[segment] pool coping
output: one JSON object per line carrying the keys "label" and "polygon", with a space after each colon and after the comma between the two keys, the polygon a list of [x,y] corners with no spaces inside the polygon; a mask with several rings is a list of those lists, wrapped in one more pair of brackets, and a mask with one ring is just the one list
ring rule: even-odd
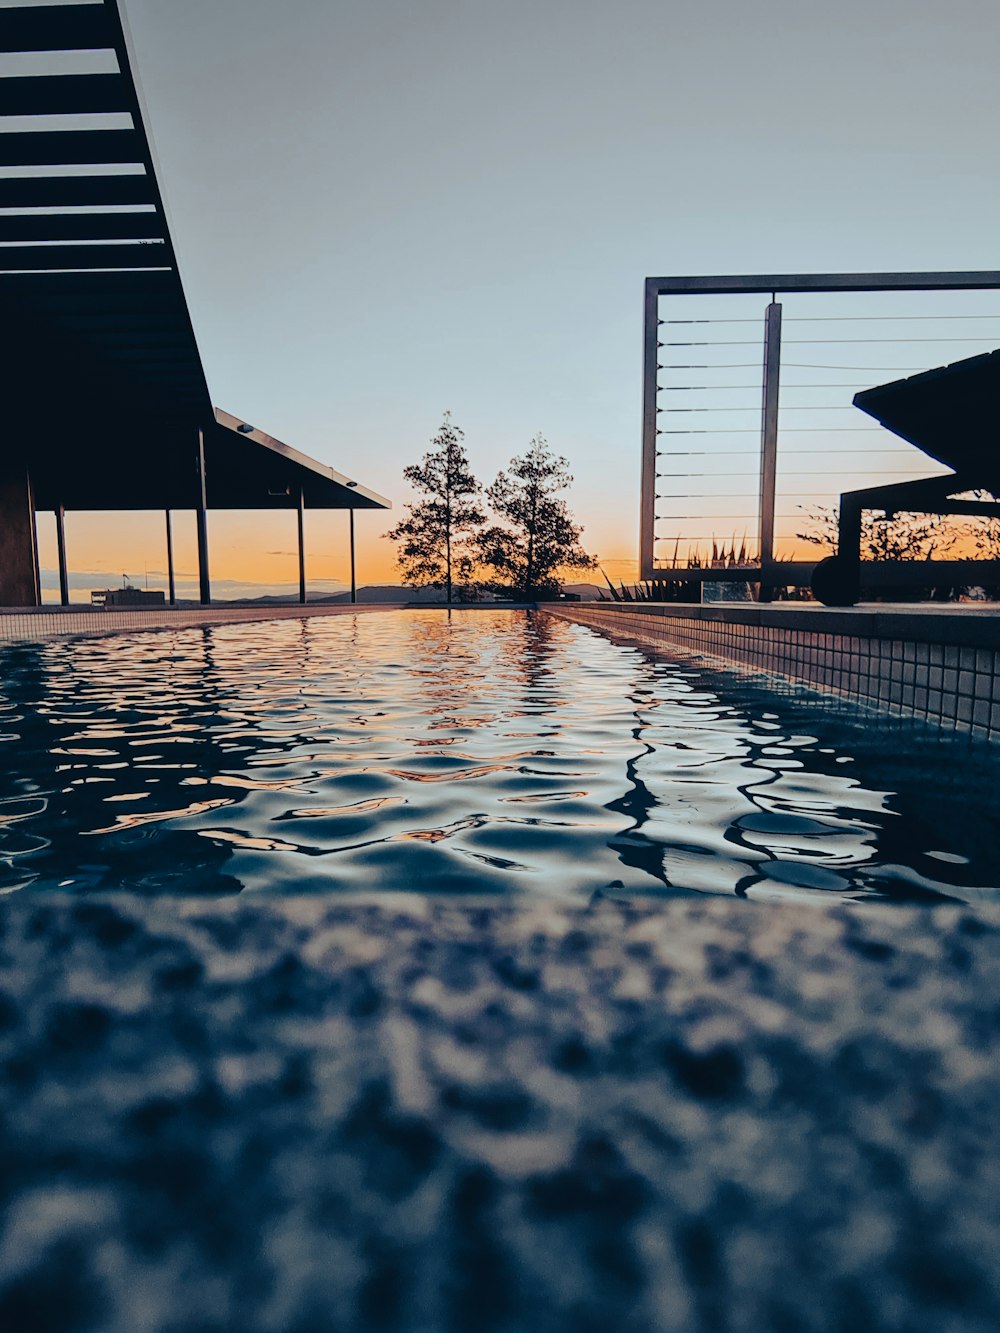
{"label": "pool coping", "polygon": [[400,610],[406,605],[402,602],[320,605],[282,604],[271,606],[245,606],[128,608],[54,607],[30,608],[0,608],[0,647],[21,643],[38,643],[69,636],[101,636],[159,630],[186,629],[234,624],[338,616]]}
{"label": "pool coping", "polygon": [[985,607],[967,604],[934,605],[864,604],[848,608],[831,608],[816,604],[780,603],[727,603],[701,604],[596,601],[575,603],[541,603],[540,608],[548,611],[598,608],[675,619],[683,619],[882,639],[906,639],[918,642],[934,642],[982,647],[1000,647],[1000,605]]}

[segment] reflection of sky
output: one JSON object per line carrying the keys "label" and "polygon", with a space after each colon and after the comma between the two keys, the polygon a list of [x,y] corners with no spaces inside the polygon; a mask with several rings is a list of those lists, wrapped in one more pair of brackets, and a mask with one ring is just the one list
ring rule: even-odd
{"label": "reflection of sky", "polygon": [[682,889],[731,894],[913,892],[989,883],[996,860],[981,810],[997,774],[958,771],[955,789],[928,792],[926,755],[910,735],[906,770],[890,758],[895,748],[872,726],[859,731],[749,688],[744,677],[701,674],[612,643],[579,626],[538,614],[485,610],[465,613],[416,612],[271,622],[27,645],[5,651],[0,676],[0,893],[26,887],[186,892],[396,890],[578,896],[609,888],[641,893]]}
{"label": "reflection of sky", "polygon": [[[573,466],[577,509],[589,541],[612,573],[627,574],[634,559],[640,434],[639,369],[642,278],[648,274],[968,269],[993,267],[1000,180],[995,170],[999,12],[992,0],[873,5],[867,0],[824,6],[793,0],[676,6],[657,0],[575,0],[332,4],[325,0],[128,0],[127,7],[194,320],[215,400],[305,450],[403,501],[402,466],[418,457],[447,407],[466,431],[473,465],[487,479],[540,429]],[[363,566],[380,581],[390,573],[372,520],[358,539]],[[73,556],[80,568],[96,568],[103,535],[96,524]],[[91,56],[45,57],[69,71]],[[11,74],[39,61],[19,56],[5,63]]]}
{"label": "reflection of sky", "polygon": [[985,812],[995,759],[986,748],[979,756],[984,771],[958,770],[948,789],[930,794],[928,776],[938,771],[955,739],[910,728],[902,750],[891,734],[892,720],[857,713],[837,701],[789,688],[777,712],[765,686],[734,670],[722,674],[655,660],[636,675],[632,734],[639,752],[627,763],[628,790],[608,808],[628,814],[633,824],[612,841],[625,866],[639,867],[668,886],[764,899],[873,892],[891,897],[931,900],[984,889],[995,892],[997,867]]}
{"label": "reflection of sky", "polygon": [[[730,708],[708,690],[684,689],[659,705],[641,734],[651,749],[636,768],[654,803],[643,831],[664,845],[664,870],[668,882],[714,892],[745,890],[749,885],[773,880],[798,886],[846,892],[852,881],[834,872],[838,866],[857,868],[877,855],[874,831],[887,812],[884,793],[866,790],[846,774],[808,769],[795,752],[816,750],[816,737],[788,735],[786,729]],[[877,817],[875,825],[865,822],[865,815]]]}

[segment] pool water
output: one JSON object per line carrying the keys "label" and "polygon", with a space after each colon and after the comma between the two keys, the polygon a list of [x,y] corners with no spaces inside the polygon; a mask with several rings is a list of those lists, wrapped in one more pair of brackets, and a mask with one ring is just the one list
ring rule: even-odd
{"label": "pool water", "polygon": [[1000,777],[1000,749],[788,688],[778,693],[744,674],[656,656],[540,611],[400,612],[241,624],[12,646],[0,652],[0,892],[129,890],[143,893],[326,892],[382,890],[585,897],[595,894],[737,893],[759,898],[876,898],[912,901],[999,896],[1000,864],[990,812]]}

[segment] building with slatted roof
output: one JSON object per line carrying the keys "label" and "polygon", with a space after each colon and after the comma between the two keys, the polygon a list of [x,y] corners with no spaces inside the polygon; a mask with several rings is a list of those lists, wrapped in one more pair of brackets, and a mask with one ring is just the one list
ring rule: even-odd
{"label": "building with slatted roof", "polygon": [[[31,606],[40,602],[35,511],[48,509],[56,514],[62,601],[69,600],[63,517],[66,510],[162,510],[170,554],[170,511],[184,509],[197,512],[200,596],[210,601],[207,513],[210,509],[283,509],[298,510],[300,597],[304,601],[303,513],[306,508],[350,510],[353,584],[353,510],[390,507],[386,499],[212,404],[179,272],[120,0],[81,0],[71,4],[0,7],[0,52],[112,52],[118,72],[0,77],[0,118],[19,118],[0,129],[0,317],[4,331],[4,431],[0,443],[0,605]],[[129,121],[129,128],[91,128],[95,116]]]}

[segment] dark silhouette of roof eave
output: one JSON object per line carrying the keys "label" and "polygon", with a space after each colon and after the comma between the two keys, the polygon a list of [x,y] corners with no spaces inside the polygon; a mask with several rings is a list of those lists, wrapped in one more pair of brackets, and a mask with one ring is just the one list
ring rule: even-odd
{"label": "dark silhouette of roof eave", "polygon": [[[94,511],[194,509],[197,502],[197,430],[179,432],[140,411],[97,421],[70,411],[47,414],[43,428],[34,434],[30,458],[36,507],[41,510]],[[390,501],[349,478],[225,412],[215,409],[203,430],[206,465],[206,494],[208,510],[295,510],[301,501],[307,509],[391,509]]]}
{"label": "dark silhouette of roof eave", "polygon": [[[275,475],[288,475],[290,487],[301,486],[305,492],[307,508],[323,508],[392,509],[389,500],[334,469],[313,459],[265,432],[216,407],[214,413],[216,432],[214,439],[216,447],[228,439],[245,444],[251,442],[261,450],[267,468],[274,470]],[[293,505],[298,501],[294,492],[290,498]]]}

